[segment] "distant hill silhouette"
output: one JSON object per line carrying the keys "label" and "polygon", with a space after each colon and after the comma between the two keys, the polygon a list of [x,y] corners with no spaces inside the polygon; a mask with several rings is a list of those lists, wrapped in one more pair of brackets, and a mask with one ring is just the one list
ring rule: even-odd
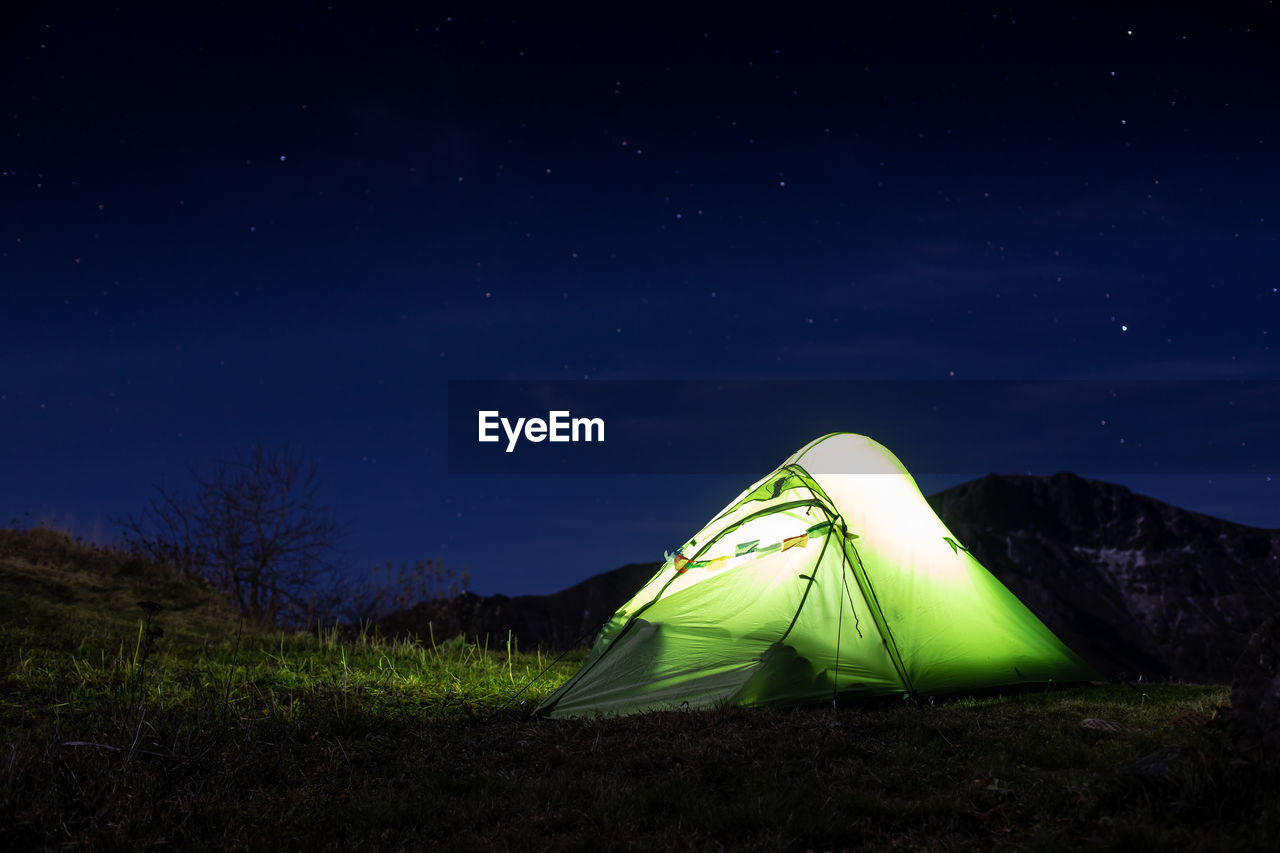
{"label": "distant hill silhouette", "polygon": [[[1118,486],[1063,473],[1049,476],[990,475],[930,496],[928,502],[964,545],[1072,648],[1108,675],[1227,683],[1251,632],[1269,615],[1280,612],[1280,531],[1253,528],[1177,508]],[[501,645],[511,632],[523,647],[563,648],[590,642],[605,620],[661,567],[658,562],[628,565],[594,576],[555,594],[517,596],[464,594],[451,600],[424,603],[381,620],[382,631],[446,639],[459,634]]]}
{"label": "distant hill silhouette", "polygon": [[552,594],[509,597],[501,594],[481,596],[468,592],[447,600],[429,601],[389,615],[377,623],[383,632],[395,634],[415,634],[425,640],[432,636],[437,642],[461,634],[483,642],[486,636],[490,645],[505,644],[509,632],[518,639],[521,648],[541,647],[559,649],[590,643],[605,621],[660,568],[661,562],[626,565],[591,577],[569,588]]}

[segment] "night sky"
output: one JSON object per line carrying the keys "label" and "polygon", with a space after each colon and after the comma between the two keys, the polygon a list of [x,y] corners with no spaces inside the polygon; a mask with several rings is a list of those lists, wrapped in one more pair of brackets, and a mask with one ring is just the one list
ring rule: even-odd
{"label": "night sky", "polygon": [[[658,559],[815,433],[797,405],[793,430],[742,468],[755,476],[652,474],[448,474],[446,382],[484,379],[1279,380],[1280,14],[1272,2],[1195,4],[1197,10],[1068,4],[927,7],[861,4],[835,18],[786,4],[727,16],[604,4],[593,13],[429,6],[410,11],[366,3],[121,4],[93,9],[38,3],[0,13],[0,98],[0,523],[45,520],[102,539],[162,481],[172,485],[255,441],[291,443],[317,462],[329,504],[350,523],[349,564],[434,557],[471,572],[477,592],[548,592],[625,562]],[[1060,468],[1103,476],[1173,503],[1256,526],[1280,526],[1278,470],[1142,477],[1090,472],[1064,448]],[[963,480],[959,475],[920,478],[926,492]]]}

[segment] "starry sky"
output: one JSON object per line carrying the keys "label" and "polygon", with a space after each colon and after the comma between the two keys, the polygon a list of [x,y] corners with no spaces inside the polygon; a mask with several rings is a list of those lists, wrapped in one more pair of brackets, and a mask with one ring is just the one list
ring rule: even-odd
{"label": "starry sky", "polygon": [[[432,557],[470,571],[476,592],[546,593],[627,562],[662,558],[747,485],[818,433],[798,403],[785,429],[763,436],[735,475],[668,472],[448,473],[448,382],[464,380],[1279,381],[1280,15],[1274,3],[935,5],[854,4],[839,15],[788,6],[724,15],[601,5],[594,12],[378,3],[120,4],[31,3],[0,16],[0,514],[26,524],[42,519],[105,540],[159,481],[171,485],[254,442],[289,443],[317,462],[327,501],[352,529],[344,544],[349,566]],[[1201,465],[1161,476],[1091,470],[1065,444],[1055,467],[1105,477],[1173,503],[1252,525],[1280,527],[1278,471],[1245,463],[1217,474]],[[919,478],[927,492],[1000,467],[939,471]],[[933,423],[923,414],[902,428],[918,435]],[[688,442],[716,440],[692,422]],[[893,450],[893,427],[873,435]],[[1003,430],[1025,428],[1006,411]]]}

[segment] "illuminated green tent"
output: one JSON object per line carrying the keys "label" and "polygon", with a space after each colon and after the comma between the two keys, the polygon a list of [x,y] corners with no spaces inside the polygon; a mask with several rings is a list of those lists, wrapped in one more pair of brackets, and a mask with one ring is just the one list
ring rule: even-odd
{"label": "illuminated green tent", "polygon": [[555,718],[722,705],[787,705],[906,693],[933,695],[1015,684],[1093,680],[1099,677],[969,553],[932,511],[908,472],[891,452],[866,436],[840,432],[814,440],[744,492],[698,532],[607,622],[582,668],[538,706],[538,713]]}

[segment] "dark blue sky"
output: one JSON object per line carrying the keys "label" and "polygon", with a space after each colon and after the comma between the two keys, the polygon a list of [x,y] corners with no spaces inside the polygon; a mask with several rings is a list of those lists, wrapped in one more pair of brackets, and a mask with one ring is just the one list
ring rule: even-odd
{"label": "dark blue sky", "polygon": [[[32,4],[1,19],[0,270],[0,514],[72,524],[81,534],[141,505],[154,481],[182,484],[187,464],[203,467],[255,441],[292,442],[317,461],[331,505],[352,524],[351,563],[432,556],[471,570],[477,591],[543,592],[679,544],[748,482],[731,476],[447,475],[445,388],[449,379],[1277,379],[1280,156],[1280,29],[1272,2],[1182,8],[997,6],[871,7],[833,17],[782,7],[757,16],[628,10],[488,13],[425,4],[415,12],[372,4],[121,4],[89,11],[67,4]],[[1280,526],[1273,470],[1222,476],[1109,477],[1166,500],[1254,525]],[[764,474],[800,444],[789,434],[743,468]],[[962,480],[959,474],[922,480],[926,490]],[[799,407],[793,434],[812,438]],[[1090,473],[1063,448],[1063,467]]]}

